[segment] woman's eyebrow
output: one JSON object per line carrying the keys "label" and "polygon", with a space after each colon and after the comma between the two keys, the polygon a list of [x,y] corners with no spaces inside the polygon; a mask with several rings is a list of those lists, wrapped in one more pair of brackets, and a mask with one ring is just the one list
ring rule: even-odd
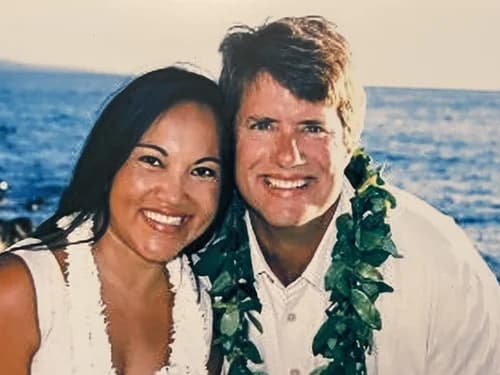
{"label": "woman's eyebrow", "polygon": [[205,162],[209,162],[210,161],[216,163],[220,165],[221,163],[220,159],[215,157],[204,157],[197,160],[196,160],[194,164],[200,164]]}
{"label": "woman's eyebrow", "polygon": [[168,152],[166,150],[159,146],[152,144],[148,144],[140,143],[135,146],[137,147],[150,148],[155,150],[159,152],[164,156],[168,156]]}

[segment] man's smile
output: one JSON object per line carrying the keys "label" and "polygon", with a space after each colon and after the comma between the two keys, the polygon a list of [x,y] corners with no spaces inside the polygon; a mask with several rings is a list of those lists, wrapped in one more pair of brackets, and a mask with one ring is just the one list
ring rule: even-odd
{"label": "man's smile", "polygon": [[286,179],[267,176],[264,179],[265,184],[269,187],[273,189],[281,189],[285,190],[296,189],[304,189],[308,186],[311,179],[309,178]]}

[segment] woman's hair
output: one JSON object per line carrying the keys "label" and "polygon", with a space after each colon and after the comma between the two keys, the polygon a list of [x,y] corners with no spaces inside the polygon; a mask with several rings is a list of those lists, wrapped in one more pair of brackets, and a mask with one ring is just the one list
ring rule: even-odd
{"label": "woman's hair", "polygon": [[344,128],[344,141],[350,149],[358,142],[363,125],[365,110],[365,95],[362,87],[355,78],[352,70],[350,46],[342,35],[337,32],[334,24],[319,16],[305,16],[303,17],[288,17],[254,28],[244,25],[233,26],[222,41],[219,50],[222,54],[222,68],[219,83],[225,95],[227,111],[232,124],[239,110],[245,88],[254,81],[262,73],[268,73],[281,85],[289,90],[298,98],[313,102],[324,102],[335,106]]}
{"label": "woman's hair", "polygon": [[[93,217],[94,223],[93,237],[89,241],[98,241],[105,232],[109,223],[109,200],[111,187],[115,176],[143,135],[158,117],[180,102],[195,102],[206,106],[212,111],[216,118],[221,160],[221,188],[219,210],[211,229],[220,218],[231,196],[232,170],[230,153],[228,149],[232,143],[226,128],[222,95],[216,83],[199,74],[176,67],[168,67],[147,73],[135,79],[113,97],[103,110],[87,138],[75,167],[69,184],[64,191],[55,214],[45,221],[31,235],[40,239],[41,244],[53,249],[66,246],[66,236],[89,217]],[[68,215],[74,215],[68,228],[62,229],[57,227],[58,219]],[[208,237],[209,233],[204,235],[203,240]]]}

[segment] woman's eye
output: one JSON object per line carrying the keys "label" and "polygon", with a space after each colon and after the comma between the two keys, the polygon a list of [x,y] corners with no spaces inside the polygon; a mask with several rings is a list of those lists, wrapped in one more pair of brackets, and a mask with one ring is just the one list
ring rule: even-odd
{"label": "woman's eye", "polygon": [[206,167],[196,167],[196,168],[192,170],[191,174],[197,177],[212,179],[218,179],[218,172],[213,169]]}
{"label": "woman's eye", "polygon": [[139,158],[140,161],[149,165],[153,167],[163,167],[163,164],[161,160],[156,157],[149,155],[144,155],[140,157]]}

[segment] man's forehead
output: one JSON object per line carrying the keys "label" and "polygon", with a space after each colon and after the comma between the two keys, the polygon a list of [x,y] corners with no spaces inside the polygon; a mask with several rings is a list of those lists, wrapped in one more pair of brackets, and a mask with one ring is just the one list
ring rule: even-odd
{"label": "man's forehead", "polygon": [[249,96],[250,94],[255,95],[261,95],[265,93],[268,94],[270,89],[275,92],[280,92],[285,91],[292,95],[294,94],[290,91],[287,87],[283,85],[277,80],[267,71],[259,71],[250,81],[246,82],[243,88],[242,99]]}
{"label": "man's forehead", "polygon": [[289,89],[278,82],[272,75],[267,72],[259,72],[254,79],[246,84],[243,91],[240,104],[239,113],[251,111],[253,112],[266,111],[270,110],[279,112],[281,106],[282,108],[291,114],[292,112],[296,113],[307,112],[319,114],[325,110],[328,110],[334,107],[323,101],[313,102],[308,100],[299,98]]}

